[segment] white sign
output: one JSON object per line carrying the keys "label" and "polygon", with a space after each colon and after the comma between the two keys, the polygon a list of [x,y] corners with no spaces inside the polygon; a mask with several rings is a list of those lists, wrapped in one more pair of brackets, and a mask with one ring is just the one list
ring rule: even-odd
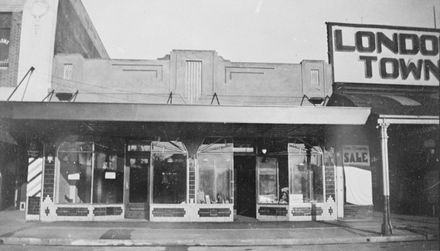
{"label": "white sign", "polygon": [[68,180],[80,180],[80,173],[74,173],[72,174],[68,174]]}
{"label": "white sign", "polygon": [[347,165],[368,166],[370,166],[370,158],[369,147],[366,145],[344,145],[343,148],[343,162],[344,166]]}
{"label": "white sign", "polygon": [[116,172],[105,172],[105,179],[116,179]]}
{"label": "white sign", "polygon": [[296,203],[303,203],[303,194],[290,194],[290,198],[291,202]]}
{"label": "white sign", "polygon": [[329,47],[330,62],[333,66],[333,75],[335,83],[358,83],[381,84],[416,85],[431,86],[439,86],[440,76],[440,30],[432,29],[368,25],[328,23]]}

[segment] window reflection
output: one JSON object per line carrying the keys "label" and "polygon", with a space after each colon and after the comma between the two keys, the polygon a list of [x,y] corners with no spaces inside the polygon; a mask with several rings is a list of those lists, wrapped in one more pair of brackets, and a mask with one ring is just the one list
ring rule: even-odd
{"label": "window reflection", "polygon": [[300,144],[289,144],[289,149],[290,187],[291,201],[295,203],[310,202],[314,201],[317,202],[323,202],[323,165],[322,160],[323,156],[322,151],[319,147],[314,147],[310,149],[306,149],[304,145]]}
{"label": "window reflection", "polygon": [[123,161],[123,152],[112,150],[108,147],[101,145],[97,145],[95,150],[94,143],[88,142],[63,142],[58,149],[57,158],[58,167],[57,170],[57,190],[56,203],[67,204],[71,204],[94,203],[99,204],[122,203],[123,199],[123,181],[124,177],[123,170],[124,166]]}
{"label": "window reflection", "polygon": [[109,204],[110,203],[123,203],[123,182],[124,178],[123,171],[124,167],[123,162],[123,154],[110,153],[98,152],[95,155],[95,161],[93,185],[93,203]]}
{"label": "window reflection", "polygon": [[257,160],[258,189],[258,203],[278,203],[278,186],[279,188],[278,181],[278,162],[276,158],[258,157]]}
{"label": "window reflection", "polygon": [[199,171],[199,183],[197,195],[197,203],[233,203],[231,183],[232,177],[232,168],[233,166],[231,153],[202,153],[198,155]]}
{"label": "window reflection", "polygon": [[92,144],[83,142],[66,142],[61,144],[58,153],[59,168],[58,171],[58,182],[57,203],[90,203],[91,201],[92,162]]}
{"label": "window reflection", "polygon": [[187,155],[184,146],[179,142],[153,142],[152,162],[153,174],[153,203],[158,203],[177,204],[186,202],[187,162]]}

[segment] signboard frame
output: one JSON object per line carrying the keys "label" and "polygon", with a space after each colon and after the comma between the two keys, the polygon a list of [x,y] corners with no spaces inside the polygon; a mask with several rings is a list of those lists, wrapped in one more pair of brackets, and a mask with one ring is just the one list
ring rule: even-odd
{"label": "signboard frame", "polygon": [[[366,81],[366,76],[356,76],[357,78],[365,80],[363,81],[344,81],[335,78],[336,74],[335,72],[334,37],[334,27],[338,26],[341,27],[351,28],[368,29],[377,29],[398,31],[407,32],[421,32],[438,33],[439,47],[439,55],[440,53],[440,29],[416,27],[398,26],[385,25],[365,24],[344,23],[334,22],[326,22],[327,32],[327,39],[328,51],[329,63],[331,64],[332,74],[332,80],[334,84],[342,84],[346,83],[355,84],[363,84],[386,85],[392,85],[415,86],[429,86],[438,87],[440,80],[438,80],[431,74],[433,84],[426,84],[427,81],[423,81],[417,82],[417,80],[409,80],[413,82],[409,84],[404,82],[409,82],[407,79],[403,80],[399,79],[391,80],[390,81],[384,80],[384,82],[376,81]],[[424,69],[420,70],[423,74]],[[440,58],[437,54],[437,59]],[[341,69],[342,72],[345,69]]]}

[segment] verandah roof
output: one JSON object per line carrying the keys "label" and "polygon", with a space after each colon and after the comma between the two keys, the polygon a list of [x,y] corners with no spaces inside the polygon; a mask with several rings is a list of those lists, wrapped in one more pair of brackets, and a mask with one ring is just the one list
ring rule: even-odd
{"label": "verandah roof", "polygon": [[16,120],[51,120],[74,121],[115,121],[138,122],[165,122],[210,123],[231,123],[254,124],[286,124],[319,125],[361,125],[365,124],[370,114],[370,108],[362,107],[349,107],[297,106],[293,107],[281,106],[227,106],[150,104],[104,103],[76,103],[54,102],[8,102],[2,101],[0,105],[0,118]]}

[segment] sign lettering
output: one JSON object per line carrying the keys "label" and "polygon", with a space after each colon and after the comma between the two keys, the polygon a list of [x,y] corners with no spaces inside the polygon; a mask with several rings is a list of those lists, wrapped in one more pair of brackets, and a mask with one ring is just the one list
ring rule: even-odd
{"label": "sign lettering", "polygon": [[370,158],[369,147],[366,145],[344,145],[343,148],[343,164],[346,165],[370,166]]}
{"label": "sign lettering", "polygon": [[329,40],[331,60],[333,65],[335,82],[352,83],[397,84],[438,86],[440,79],[440,30],[428,29],[416,29],[393,27],[386,27],[362,25],[336,24],[329,24],[328,29],[331,37]]}

